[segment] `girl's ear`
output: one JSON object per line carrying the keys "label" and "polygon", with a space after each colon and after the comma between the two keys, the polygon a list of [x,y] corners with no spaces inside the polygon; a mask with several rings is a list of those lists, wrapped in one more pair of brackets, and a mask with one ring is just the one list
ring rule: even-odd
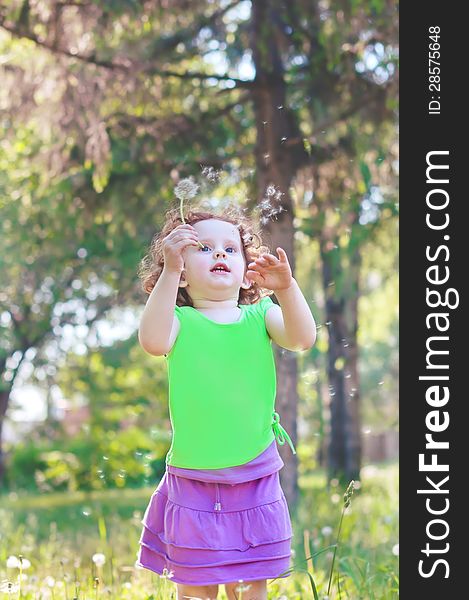
{"label": "girl's ear", "polygon": [[184,288],[188,286],[188,283],[185,278],[185,272],[184,268],[181,272],[180,280],[179,285],[180,288]]}
{"label": "girl's ear", "polygon": [[251,281],[245,277],[244,277],[243,281],[241,284],[241,288],[245,289],[249,289],[251,287],[252,283],[252,281]]}

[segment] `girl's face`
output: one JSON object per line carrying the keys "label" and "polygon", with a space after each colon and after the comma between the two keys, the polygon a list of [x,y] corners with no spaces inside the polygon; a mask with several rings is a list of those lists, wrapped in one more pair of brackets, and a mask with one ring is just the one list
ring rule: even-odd
{"label": "girl's face", "polygon": [[[250,283],[245,277],[246,266],[239,231],[236,226],[228,222],[212,219],[196,222],[193,226],[197,233],[199,241],[204,245],[203,249],[198,246],[187,246],[183,252],[183,256],[185,264],[183,278],[187,283],[187,290],[192,299],[197,298],[220,300],[238,298],[240,286],[249,287]],[[224,264],[227,270],[222,272],[213,271],[214,266],[218,263]]]}

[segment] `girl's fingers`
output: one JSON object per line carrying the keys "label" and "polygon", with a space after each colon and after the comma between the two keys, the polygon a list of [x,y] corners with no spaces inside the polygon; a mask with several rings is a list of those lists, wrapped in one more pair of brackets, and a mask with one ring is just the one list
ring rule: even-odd
{"label": "girl's fingers", "polygon": [[288,260],[286,252],[280,247],[279,246],[276,250],[280,257],[280,261],[283,262],[287,262]]}

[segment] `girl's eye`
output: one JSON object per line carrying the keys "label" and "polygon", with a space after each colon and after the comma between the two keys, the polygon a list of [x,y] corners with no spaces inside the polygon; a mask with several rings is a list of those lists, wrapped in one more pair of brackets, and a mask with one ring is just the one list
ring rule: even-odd
{"label": "girl's eye", "polygon": [[[203,248],[199,248],[200,251],[204,251],[205,249],[209,249],[209,247],[205,244]],[[232,247],[228,247],[227,250],[230,249],[233,251],[236,251],[235,248]]]}

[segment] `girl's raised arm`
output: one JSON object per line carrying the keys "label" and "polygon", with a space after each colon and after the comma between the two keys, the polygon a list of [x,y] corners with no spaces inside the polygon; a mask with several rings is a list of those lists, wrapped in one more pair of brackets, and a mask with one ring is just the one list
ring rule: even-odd
{"label": "girl's raised arm", "polygon": [[184,261],[182,255],[183,250],[190,245],[197,246],[197,234],[192,226],[186,224],[177,226],[162,242],[164,257],[164,268],[148,299],[141,318],[138,334],[139,341],[144,350],[153,355],[163,355],[169,351],[170,339],[174,321],[174,309],[177,297],[181,271],[184,267]]}

